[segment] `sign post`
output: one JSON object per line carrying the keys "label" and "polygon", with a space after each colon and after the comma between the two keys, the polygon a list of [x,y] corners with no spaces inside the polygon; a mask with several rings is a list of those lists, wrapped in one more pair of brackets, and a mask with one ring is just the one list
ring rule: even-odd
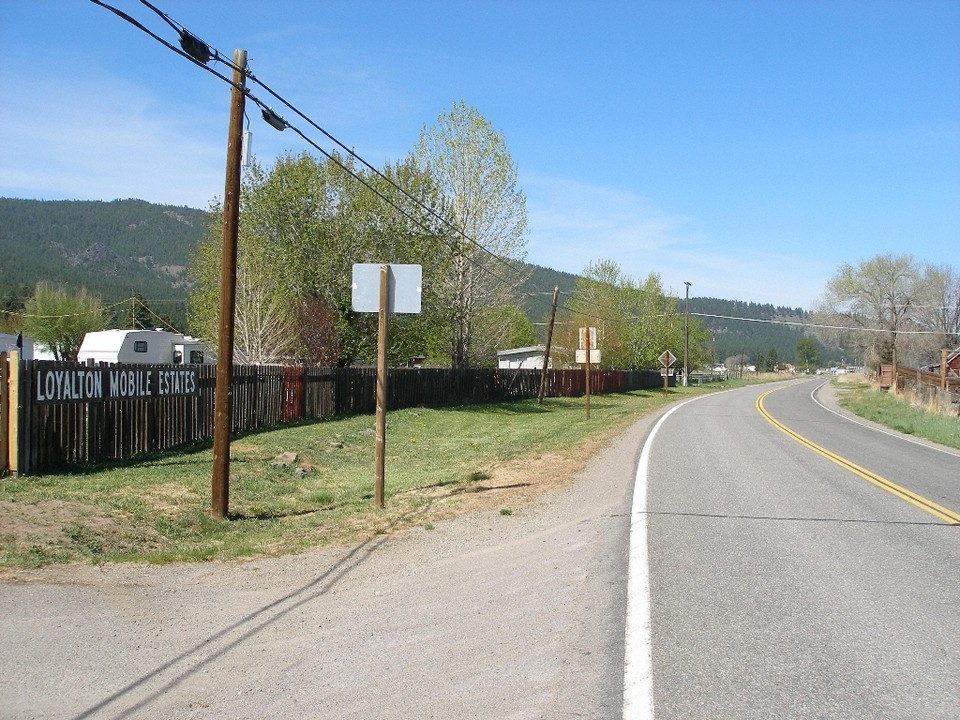
{"label": "sign post", "polygon": [[664,394],[668,394],[668,389],[669,377],[672,373],[671,366],[675,363],[677,359],[669,349],[667,349],[657,358],[663,367],[661,373],[664,379]]}
{"label": "sign post", "polygon": [[385,467],[386,415],[388,399],[387,386],[388,373],[387,360],[388,336],[388,317],[391,312],[410,313],[419,313],[421,308],[422,276],[422,265],[392,265],[382,263],[378,264],[357,264],[353,265],[352,308],[355,312],[378,312],[378,344],[376,386],[376,431],[374,505],[381,510],[385,505]]}
{"label": "sign post", "polygon": [[594,327],[583,327],[579,329],[579,351],[577,354],[577,361],[585,363],[585,381],[586,419],[590,419],[590,392],[591,394],[590,369],[591,363],[595,358],[599,363],[599,353],[593,353],[597,347],[597,329]]}

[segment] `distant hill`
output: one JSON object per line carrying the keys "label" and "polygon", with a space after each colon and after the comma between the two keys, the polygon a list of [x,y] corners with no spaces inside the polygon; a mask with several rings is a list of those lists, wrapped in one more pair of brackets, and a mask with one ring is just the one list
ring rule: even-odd
{"label": "distant hill", "polygon": [[[689,307],[691,315],[697,319],[712,333],[718,363],[732,356],[745,353],[754,363],[760,354],[766,355],[771,349],[775,350],[778,358],[790,362],[795,358],[797,342],[806,334],[802,324],[810,321],[808,313],[802,309],[713,298],[690,298]],[[833,359],[834,353],[821,345],[821,362]],[[683,311],[682,299],[679,307]]]}
{"label": "distant hill", "polygon": [[189,256],[200,241],[205,228],[206,212],[197,209],[152,204],[141,200],[89,201],[44,201],[0,198],[0,286],[6,292],[13,288],[32,290],[38,280],[52,280],[73,288],[85,287],[108,303],[129,298],[135,291],[152,301],[184,300],[187,294],[186,271]]}
{"label": "distant hill", "polygon": [[[518,289],[522,296],[520,305],[532,322],[537,323],[544,323],[549,321],[552,304],[553,288],[558,287],[561,293],[557,304],[562,307],[565,301],[576,288],[578,276],[568,273],[551,269],[536,265],[528,265],[527,269],[530,273],[530,278]],[[544,326],[540,325],[538,331]]]}
{"label": "distant hill", "polygon": [[[38,280],[48,280],[74,288],[84,287],[108,304],[124,300],[136,293],[162,313],[182,323],[188,291],[186,273],[189,258],[203,236],[208,213],[200,209],[152,204],[141,200],[89,201],[46,201],[0,198],[0,298],[29,297]],[[725,318],[743,318],[761,321],[782,320],[804,322],[808,315],[801,309],[709,298],[690,298],[690,312],[716,317],[697,317],[713,335],[718,361],[743,351],[753,358],[774,348],[780,358],[793,360],[797,342],[803,335],[803,328]],[[543,338],[555,287],[561,290],[561,307],[576,287],[577,275],[529,264],[530,279],[520,288],[522,297],[520,304]],[[825,361],[832,356],[822,348]]]}

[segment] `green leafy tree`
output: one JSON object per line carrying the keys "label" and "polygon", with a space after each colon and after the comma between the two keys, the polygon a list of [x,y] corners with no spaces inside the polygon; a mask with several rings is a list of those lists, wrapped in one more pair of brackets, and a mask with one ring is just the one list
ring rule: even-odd
{"label": "green leafy tree", "polygon": [[83,289],[71,295],[64,287],[41,281],[37,285],[32,298],[26,303],[23,320],[24,333],[50,349],[58,361],[75,361],[81,343],[86,333],[106,328],[104,309],[99,300]]}
{"label": "green leafy tree", "polygon": [[477,318],[482,309],[501,306],[512,302],[512,295],[524,278],[516,262],[525,256],[526,203],[524,194],[517,186],[517,169],[507,149],[505,140],[475,108],[459,100],[449,112],[440,114],[434,127],[425,127],[412,157],[418,168],[433,181],[443,196],[442,212],[454,223],[457,232],[449,237],[449,258],[438,291],[440,301],[448,310],[451,362],[456,367],[467,367],[490,355],[497,348],[493,339],[476,334]]}
{"label": "green leafy tree", "polygon": [[[684,315],[678,311],[678,299],[665,294],[659,275],[651,272],[641,283],[623,273],[618,264],[609,260],[602,260],[588,265],[578,282],[576,290],[566,307],[574,313],[564,319],[570,323],[562,341],[573,347],[579,346],[576,325],[597,326],[603,367],[628,369],[651,368],[659,367],[659,357],[664,350],[670,350],[678,358],[683,358],[684,342]],[[690,318],[688,328],[689,347],[688,364],[691,369],[702,365],[709,356],[709,335],[696,318]]]}
{"label": "green leafy tree", "polygon": [[815,339],[811,337],[803,337],[797,343],[796,354],[797,368],[804,372],[811,372],[819,367],[820,359],[820,352],[819,345]]}
{"label": "green leafy tree", "polygon": [[[533,346],[537,344],[537,337],[535,329],[532,323],[525,313],[518,307],[510,305],[506,305],[493,308],[483,308],[478,314],[476,321],[476,334],[490,342],[494,342],[498,350]],[[477,366],[492,367],[497,365],[496,351],[491,351],[486,357],[478,358],[476,362]]]}
{"label": "green leafy tree", "polygon": [[[445,315],[436,293],[437,279],[445,270],[445,254],[439,250],[443,231],[437,229],[438,220],[416,216],[403,208],[413,203],[395,189],[397,184],[426,204],[436,199],[431,182],[410,161],[379,173],[355,168],[349,159],[336,156],[320,161],[307,154],[280,157],[270,169],[254,164],[242,182],[237,268],[236,349],[248,362],[276,362],[297,356],[330,363],[371,362],[376,356],[376,317],[372,314],[352,313],[352,266],[357,263],[417,263],[423,265],[423,313],[417,317],[397,316],[391,323],[390,360],[396,364],[430,351],[437,344],[433,335],[443,333]],[[215,207],[210,230],[190,266],[195,288],[191,296],[191,329],[207,338],[217,337],[222,213]],[[310,310],[321,310],[316,318],[309,317]]]}

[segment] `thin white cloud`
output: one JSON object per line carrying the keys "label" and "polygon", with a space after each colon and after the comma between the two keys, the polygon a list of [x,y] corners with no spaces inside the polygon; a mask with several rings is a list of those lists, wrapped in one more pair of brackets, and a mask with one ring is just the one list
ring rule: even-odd
{"label": "thin white cloud", "polygon": [[218,116],[201,109],[186,115],[184,110],[163,105],[142,88],[107,77],[97,77],[95,84],[79,86],[63,73],[38,83],[36,76],[11,75],[4,79],[5,90],[18,100],[0,105],[0,146],[6,148],[0,157],[0,194],[24,197],[87,199],[142,198],[155,202],[202,207],[223,192],[225,157],[225,111]]}
{"label": "thin white cloud", "polygon": [[769,251],[716,241],[708,232],[699,229],[697,220],[660,211],[646,198],[621,190],[545,176],[524,176],[521,181],[528,200],[528,262],[579,275],[590,262],[608,258],[617,262],[625,274],[641,280],[651,272],[659,275],[667,291],[682,296],[685,282],[690,282],[693,296],[715,297],[808,308],[820,294],[824,283],[833,272],[833,265],[823,260],[785,253],[774,244]]}

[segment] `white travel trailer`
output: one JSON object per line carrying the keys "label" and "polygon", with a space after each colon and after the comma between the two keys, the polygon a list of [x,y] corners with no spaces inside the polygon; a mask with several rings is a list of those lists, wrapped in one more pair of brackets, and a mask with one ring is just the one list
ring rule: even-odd
{"label": "white travel trailer", "polygon": [[78,352],[78,361],[83,362],[87,361],[128,364],[211,364],[215,362],[215,354],[196,338],[176,333],[158,330],[130,330],[114,329],[110,330],[91,332],[86,334]]}

